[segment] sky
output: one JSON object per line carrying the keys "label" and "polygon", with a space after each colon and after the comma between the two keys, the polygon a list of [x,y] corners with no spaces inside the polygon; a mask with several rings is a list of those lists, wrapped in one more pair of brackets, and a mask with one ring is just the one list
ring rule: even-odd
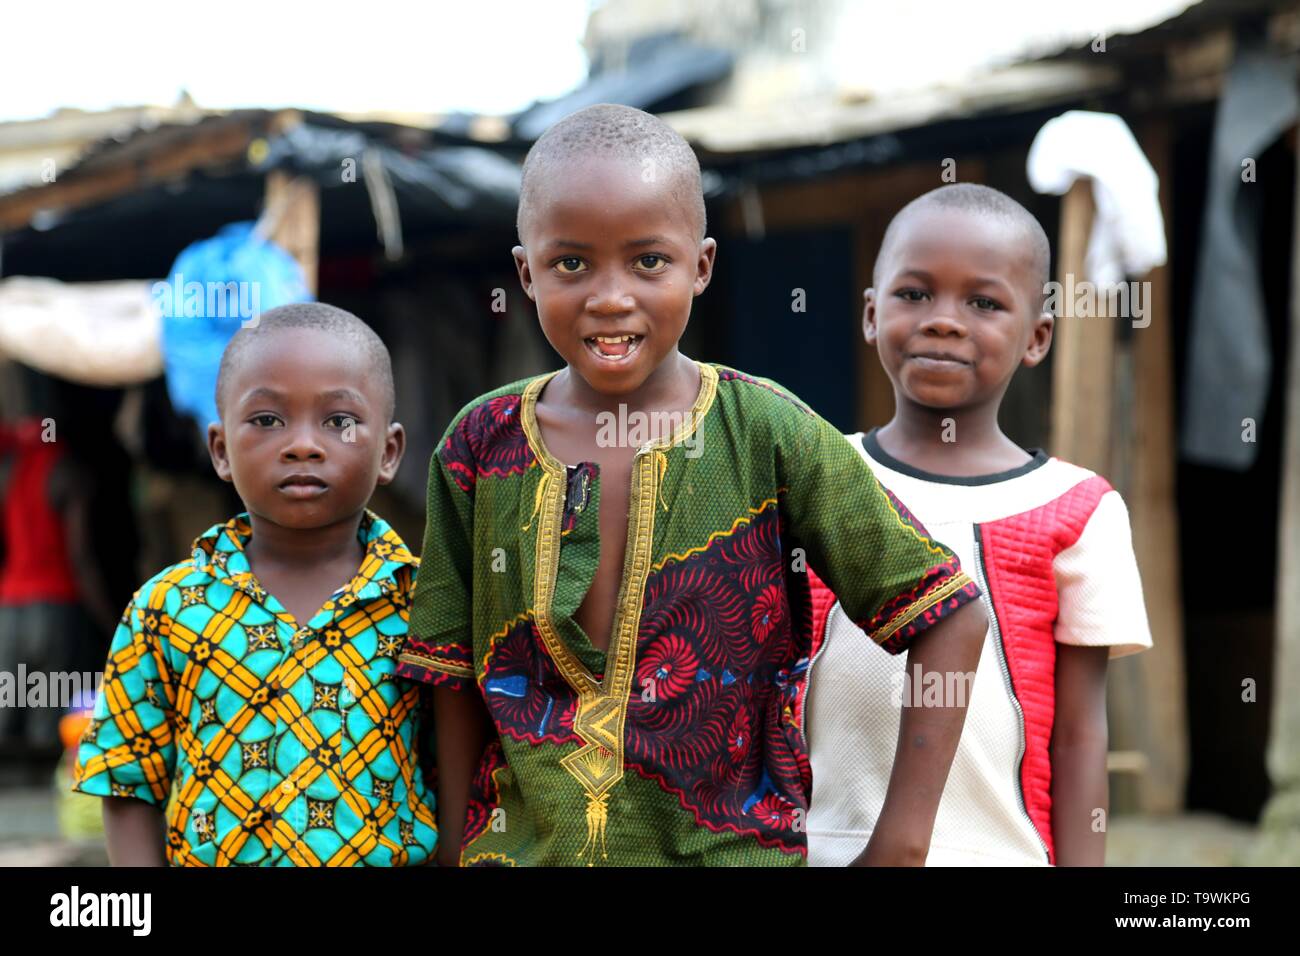
{"label": "sky", "polygon": [[[64,0],[57,4],[0,0],[0,35],[6,40],[0,60],[0,121],[42,117],[61,106],[98,110],[114,106],[171,105],[185,89],[202,108],[293,107],[341,112],[481,113],[508,114],[571,90],[585,79],[587,62],[581,43],[589,11],[603,0],[227,0],[198,4],[188,0]],[[1051,40],[1086,42],[1096,35],[1146,27],[1193,4],[1196,0],[996,0],[991,5],[962,0],[834,0],[838,12],[829,36],[807,36],[808,50],[825,43],[818,67],[836,88],[883,94],[931,83],[960,83],[973,68],[1026,53],[1026,44],[1051,46]],[[695,17],[726,18],[728,0],[663,0],[634,7],[647,31]]]}
{"label": "sky", "polygon": [[302,2],[232,0],[204,3],[133,0],[111,3],[80,0],[50,4],[5,0],[0,5],[0,33],[6,40],[0,62],[0,121],[43,117],[61,106],[97,110],[118,106],[171,105],[185,89],[202,108],[295,107],[343,112],[382,111],[438,113],[456,110],[503,115],[570,91],[585,79],[587,64],[581,41],[592,0],[369,0]]}
{"label": "sky", "polygon": [[[895,0],[846,0],[828,43],[827,68],[841,89],[859,89],[882,95],[929,84],[960,83],[965,77],[992,64],[1017,60],[1031,53],[1054,52],[1066,46],[1085,44],[1104,53],[1103,41],[1110,36],[1145,29],[1193,6],[1197,0],[994,0],[989,4],[964,0],[930,0],[900,3]],[[864,48],[862,37],[872,38]]]}

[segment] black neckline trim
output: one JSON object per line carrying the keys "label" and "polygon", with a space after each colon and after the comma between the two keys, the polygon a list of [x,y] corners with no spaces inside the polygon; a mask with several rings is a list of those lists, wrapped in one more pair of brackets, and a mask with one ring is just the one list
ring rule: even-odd
{"label": "black neckline trim", "polygon": [[882,449],[876,436],[877,427],[862,435],[862,445],[870,456],[893,471],[921,480],[936,483],[965,486],[979,486],[992,484],[1019,477],[1035,470],[1049,461],[1049,457],[1042,448],[1025,449],[1032,457],[1030,461],[1015,468],[992,474],[969,476],[954,476],[937,474],[919,469],[895,458]]}

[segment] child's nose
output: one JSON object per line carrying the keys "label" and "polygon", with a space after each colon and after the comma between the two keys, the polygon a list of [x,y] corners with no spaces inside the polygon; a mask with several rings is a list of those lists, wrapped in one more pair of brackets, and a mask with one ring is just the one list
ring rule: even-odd
{"label": "child's nose", "polygon": [[967,333],[964,323],[955,317],[955,309],[939,301],[933,311],[920,323],[920,331],[927,334],[946,336],[959,336],[964,337]]}
{"label": "child's nose", "polygon": [[291,460],[315,459],[324,458],[324,445],[319,441],[314,429],[305,426],[294,429],[288,430],[287,441],[282,450],[282,457]]}
{"label": "child's nose", "polygon": [[635,299],[615,280],[610,280],[598,287],[587,299],[586,308],[589,313],[600,315],[613,315],[624,314],[631,311],[635,308]]}

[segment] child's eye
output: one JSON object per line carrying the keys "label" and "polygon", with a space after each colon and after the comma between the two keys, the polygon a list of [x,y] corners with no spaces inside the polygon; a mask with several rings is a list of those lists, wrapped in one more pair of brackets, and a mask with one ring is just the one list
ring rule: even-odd
{"label": "child's eye", "polygon": [[663,256],[656,254],[648,254],[640,257],[636,260],[637,264],[641,271],[649,272],[653,273],[660,272],[667,268],[668,260]]}
{"label": "child's eye", "polygon": [[914,302],[922,301],[926,297],[926,293],[921,290],[912,288],[908,288],[900,290],[894,294],[905,301]]}
{"label": "child's eye", "polygon": [[252,417],[249,421],[261,427],[274,427],[280,423],[278,417],[270,414],[262,414]]}
{"label": "child's eye", "polygon": [[559,260],[555,263],[555,267],[562,273],[567,274],[575,274],[585,269],[585,264],[580,258],[574,257],[566,257]]}
{"label": "child's eye", "polygon": [[340,413],[329,417],[326,421],[326,424],[338,428],[346,428],[357,423],[357,420],[352,416]]}
{"label": "child's eye", "polygon": [[988,297],[978,296],[972,299],[971,302],[977,309],[985,311],[996,311],[1002,309],[1001,303]]}

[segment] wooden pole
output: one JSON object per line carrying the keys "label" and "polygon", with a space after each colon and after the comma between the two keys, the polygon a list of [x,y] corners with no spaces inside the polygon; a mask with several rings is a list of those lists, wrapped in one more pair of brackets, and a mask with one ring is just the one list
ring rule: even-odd
{"label": "wooden pole", "polygon": [[269,239],[289,253],[301,266],[309,288],[314,296],[317,292],[320,209],[319,190],[315,183],[305,178],[291,178],[286,172],[276,170],[267,175],[263,221],[259,225],[264,228]]}
{"label": "wooden pole", "polygon": [[[1187,723],[1180,563],[1175,478],[1176,473],[1174,348],[1170,280],[1170,264],[1155,269],[1144,279],[1146,315],[1129,337],[1132,403],[1120,412],[1130,417],[1126,473],[1114,478],[1129,507],[1134,544],[1154,646],[1147,652],[1116,661],[1111,670],[1110,709],[1119,724],[1115,740],[1145,754],[1148,764],[1136,778],[1136,803],[1144,812],[1175,813],[1184,808],[1189,744]],[[1160,121],[1144,130],[1143,147],[1160,179],[1160,198],[1167,240],[1171,237],[1170,182],[1170,137],[1168,124]]]}
{"label": "wooden pole", "polygon": [[1053,340],[1052,451],[1059,457],[1105,475],[1109,464],[1114,361],[1114,321],[1102,316],[1076,314],[1076,297],[1070,293],[1086,278],[1085,259],[1095,211],[1090,178],[1077,180],[1062,201],[1058,256],[1057,279],[1062,288],[1061,302]]}
{"label": "wooden pole", "polygon": [[[1119,340],[1117,324],[1134,318],[1109,315],[1104,295],[1080,295],[1089,279],[1085,264],[1094,211],[1091,180],[1078,180],[1062,201],[1057,277],[1062,292],[1053,350],[1052,447],[1055,455],[1104,475],[1123,496],[1129,509],[1134,543],[1154,645],[1154,650],[1118,661],[1110,668],[1108,694],[1112,769],[1132,778],[1117,780],[1111,809],[1171,813],[1183,808],[1187,762],[1187,748],[1180,585],[1175,498],[1174,391],[1168,266],[1146,276],[1144,303],[1150,323]],[[1160,131],[1147,145],[1156,155],[1168,230],[1168,134]]]}

